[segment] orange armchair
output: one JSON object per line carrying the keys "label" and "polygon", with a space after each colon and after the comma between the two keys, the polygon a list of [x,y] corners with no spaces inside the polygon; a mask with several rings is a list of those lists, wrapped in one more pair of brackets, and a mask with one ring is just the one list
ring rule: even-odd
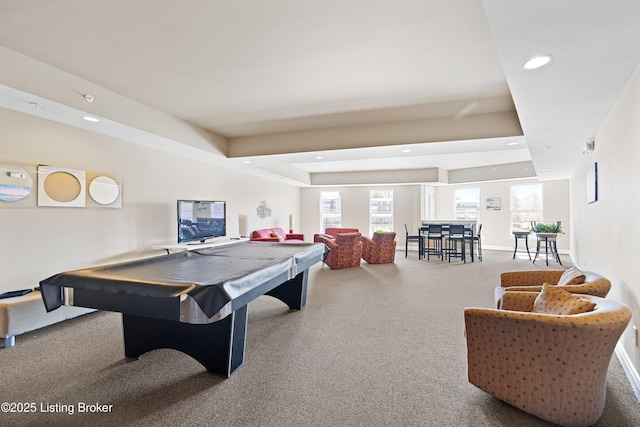
{"label": "orange armchair", "polygon": [[393,232],[375,232],[372,238],[362,236],[361,238],[363,245],[362,257],[366,262],[370,264],[393,263],[395,259],[396,243],[395,238],[397,233]]}
{"label": "orange armchair", "polygon": [[556,424],[567,426],[590,426],[596,423],[603,413],[606,395],[606,380],[609,363],[617,342],[631,318],[631,310],[623,304],[615,301],[588,295],[579,296],[595,304],[595,309],[579,314],[554,314],[533,312],[540,294],[535,292],[510,291],[504,294],[503,309],[466,308],[464,312],[468,365],[468,379],[471,384],[505,402],[526,412]]}
{"label": "orange armchair", "polygon": [[[576,294],[585,294],[605,298],[610,290],[611,286],[611,282],[604,277],[596,273],[588,271],[581,271],[574,267],[568,270],[536,270],[504,272],[501,275],[501,281],[500,286],[495,289],[496,308],[501,308],[501,300],[506,292],[515,291],[541,292],[543,283],[547,283],[558,286],[567,291]],[[570,275],[567,273],[574,273],[574,278]]]}
{"label": "orange armchair", "polygon": [[361,233],[341,233],[336,235],[335,240],[322,236],[318,236],[318,242],[324,243],[330,250],[324,262],[332,269],[338,269],[356,267],[360,265],[360,260],[362,256],[362,248]]}

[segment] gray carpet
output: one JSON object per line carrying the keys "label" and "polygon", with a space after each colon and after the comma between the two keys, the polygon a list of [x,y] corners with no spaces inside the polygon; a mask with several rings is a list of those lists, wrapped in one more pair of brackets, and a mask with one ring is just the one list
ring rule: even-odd
{"label": "gray carpet", "polygon": [[[280,301],[264,296],[249,305],[246,363],[228,379],[212,376],[190,357],[173,350],[156,350],[131,363],[124,362],[120,314],[99,312],[17,337],[15,348],[0,350],[1,402],[37,403],[37,413],[0,413],[0,425],[123,426],[181,425],[185,426],[548,426],[545,422],[501,402],[467,383],[463,311],[466,306],[493,307],[493,292],[501,271],[554,268],[520,259],[512,260],[509,252],[485,251],[484,262],[468,263],[418,260],[415,252],[407,259],[398,251],[395,264],[371,265],[336,271],[319,265],[311,269],[307,308],[301,311],[290,311]],[[615,355],[610,366],[605,413],[597,426],[640,426],[640,406]],[[108,413],[77,413],[81,403],[113,405]],[[565,267],[571,263],[563,257]]]}

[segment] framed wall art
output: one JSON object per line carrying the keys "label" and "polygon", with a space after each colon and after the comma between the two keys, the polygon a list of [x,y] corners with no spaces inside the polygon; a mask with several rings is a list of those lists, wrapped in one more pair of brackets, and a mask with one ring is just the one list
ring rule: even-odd
{"label": "framed wall art", "polygon": [[586,177],[586,193],[587,203],[595,203],[598,199],[598,163],[594,162],[587,170]]}
{"label": "framed wall art", "polygon": [[501,198],[497,197],[493,197],[491,198],[487,198],[486,201],[486,209],[489,210],[493,210],[497,211],[501,209]]}
{"label": "framed wall art", "polygon": [[52,166],[38,165],[38,206],[75,207],[84,207],[86,199],[85,191],[86,180],[85,178],[86,174],[84,170],[81,170]]}

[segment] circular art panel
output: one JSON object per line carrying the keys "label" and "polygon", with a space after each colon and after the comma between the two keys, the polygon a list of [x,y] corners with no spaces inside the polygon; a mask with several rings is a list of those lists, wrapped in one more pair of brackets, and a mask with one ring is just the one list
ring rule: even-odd
{"label": "circular art panel", "polygon": [[114,202],[118,199],[120,192],[119,187],[115,180],[107,176],[98,176],[92,180],[89,186],[89,193],[92,199],[97,203],[103,205],[108,205]]}
{"label": "circular art panel", "polygon": [[82,189],[80,182],[75,176],[67,172],[60,171],[49,174],[44,181],[44,190],[49,197],[54,200],[61,203],[70,203],[78,197]]}
{"label": "circular art panel", "polygon": [[23,199],[29,195],[33,189],[33,180],[30,174],[18,166],[4,164],[6,165],[0,165],[0,201],[15,202]]}
{"label": "circular art panel", "polygon": [[85,171],[51,166],[38,166],[38,206],[85,207]]}

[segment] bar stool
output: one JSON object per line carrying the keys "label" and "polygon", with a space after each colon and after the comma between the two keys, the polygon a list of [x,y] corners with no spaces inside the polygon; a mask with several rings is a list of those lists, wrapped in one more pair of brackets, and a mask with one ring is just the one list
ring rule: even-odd
{"label": "bar stool", "polygon": [[434,255],[444,260],[443,251],[443,238],[442,225],[438,224],[430,224],[427,229],[427,233],[424,237],[425,241],[424,245],[424,250],[427,256],[427,260],[430,260],[430,255]]}
{"label": "bar stool", "polygon": [[482,261],[482,249],[481,236],[482,224],[479,224],[477,232],[474,236],[473,231],[474,226],[469,230],[464,230],[469,232],[467,239],[470,245],[471,261],[474,262],[474,247],[476,247],[479,261]]}
{"label": "bar stool", "polygon": [[410,241],[416,241],[418,242],[419,250],[418,248],[419,255],[419,259],[421,259],[423,254],[422,253],[422,239],[423,239],[421,234],[410,234],[408,228],[407,224],[404,224],[406,234],[405,241],[405,258],[409,257],[408,256],[408,245]]}
{"label": "bar stool", "polygon": [[[464,225],[460,224],[451,224],[449,228],[449,234],[444,237],[447,243],[445,251],[447,257],[450,263],[452,257],[459,258],[466,264],[466,257],[465,234]],[[458,243],[460,243],[460,246],[458,250]]]}
{"label": "bar stool", "polygon": [[515,241],[515,245],[514,249],[513,258],[511,259],[515,259],[516,254],[518,247],[518,239],[520,238],[524,239],[526,248],[529,258],[531,261],[531,257],[528,245],[528,237],[530,233],[530,231],[512,231]]}

